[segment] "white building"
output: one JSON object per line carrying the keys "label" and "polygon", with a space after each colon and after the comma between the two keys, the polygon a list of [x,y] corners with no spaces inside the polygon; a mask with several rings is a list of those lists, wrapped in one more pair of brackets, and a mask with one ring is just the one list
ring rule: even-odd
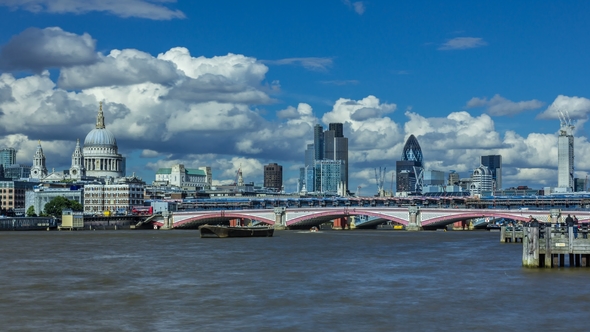
{"label": "white building", "polygon": [[44,155],[43,150],[41,146],[41,142],[39,140],[38,146],[34,155],[33,160],[33,165],[30,172],[30,178],[40,180],[46,177],[48,173],[46,166],[46,159]]}
{"label": "white building", "polygon": [[480,194],[485,191],[493,191],[493,177],[491,171],[485,166],[481,165],[474,170],[472,176],[472,180],[469,189],[471,195]]}
{"label": "white building", "polygon": [[133,206],[142,206],[144,202],[144,193],[145,183],[140,179],[134,176],[116,179],[112,182],[108,180],[106,184],[88,184],[84,186],[84,214],[101,214],[109,210],[111,213],[124,212],[130,213]]}
{"label": "white building", "polygon": [[25,192],[25,211],[32,206],[34,207],[35,214],[40,215],[44,210],[46,204],[53,199],[57,197],[63,197],[69,200],[74,200],[81,204],[83,203],[83,189],[61,188],[46,188],[37,186],[32,191],[30,190]]}
{"label": "white building", "polygon": [[68,180],[82,180],[90,178],[117,178],[125,176],[125,158],[118,153],[118,148],[116,140],[113,134],[105,128],[103,111],[101,101],[97,118],[96,128],[89,132],[85,138],[83,147],[82,149],[78,140],[72,156],[72,162],[69,171],[57,171],[53,170],[49,173],[46,166],[46,159],[40,141],[33,158],[33,166],[31,167],[30,178],[38,180],[41,182],[62,182]]}
{"label": "white building", "polygon": [[89,132],[84,140],[83,155],[84,165],[72,165],[72,168],[83,166],[87,176],[91,177],[104,178],[109,177],[116,178],[125,176],[125,158],[118,153],[118,148],[116,140],[114,136],[109,130],[105,128],[103,111],[101,101],[97,118],[96,128]]}
{"label": "white building", "polygon": [[212,187],[212,176],[211,167],[200,167],[195,169],[187,168],[182,164],[178,164],[168,168],[160,168],[156,173],[154,185],[176,186],[182,188],[194,188],[207,189]]}

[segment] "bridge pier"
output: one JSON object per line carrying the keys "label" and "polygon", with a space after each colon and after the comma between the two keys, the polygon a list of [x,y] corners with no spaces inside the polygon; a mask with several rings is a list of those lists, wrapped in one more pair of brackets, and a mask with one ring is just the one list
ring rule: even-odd
{"label": "bridge pier", "polygon": [[163,225],[160,229],[165,230],[169,230],[173,229],[173,216],[171,212],[167,211],[163,211],[162,214],[162,216],[164,220]]}
{"label": "bridge pier", "polygon": [[420,210],[418,206],[409,206],[408,209],[409,217],[409,221],[407,227],[406,225],[406,230],[409,231],[418,231],[422,230],[421,223],[421,221]]}
{"label": "bridge pier", "polygon": [[275,216],[275,220],[274,229],[282,230],[286,229],[286,209],[283,207],[275,207],[274,210]]}

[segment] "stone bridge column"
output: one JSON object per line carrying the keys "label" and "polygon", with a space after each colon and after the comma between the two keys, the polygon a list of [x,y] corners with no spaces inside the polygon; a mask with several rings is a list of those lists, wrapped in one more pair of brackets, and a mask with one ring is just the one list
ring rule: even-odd
{"label": "stone bridge column", "polygon": [[409,206],[408,208],[409,218],[409,222],[407,226],[406,225],[406,230],[411,231],[417,231],[422,230],[421,224],[421,220],[420,211],[418,206]]}
{"label": "stone bridge column", "polygon": [[167,211],[163,211],[162,214],[163,220],[164,218],[163,225],[161,228],[163,230],[169,230],[173,229],[173,216],[171,212]]}
{"label": "stone bridge column", "polygon": [[274,208],[275,217],[275,221],[274,228],[277,229],[285,229],[286,227],[286,212],[284,207],[278,207]]}

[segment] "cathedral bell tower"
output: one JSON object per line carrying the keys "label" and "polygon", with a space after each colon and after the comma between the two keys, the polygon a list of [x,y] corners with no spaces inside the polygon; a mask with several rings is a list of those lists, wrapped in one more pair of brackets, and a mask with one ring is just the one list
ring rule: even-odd
{"label": "cathedral bell tower", "polygon": [[70,178],[74,180],[79,180],[86,177],[86,172],[84,166],[84,159],[82,150],[80,145],[79,138],[78,140],[75,149],[72,155],[72,163],[70,169]]}
{"label": "cathedral bell tower", "polygon": [[48,173],[46,166],[46,159],[43,152],[40,141],[39,140],[38,145],[35,153],[33,163],[33,167],[31,168],[30,177],[34,179],[41,179],[47,177]]}

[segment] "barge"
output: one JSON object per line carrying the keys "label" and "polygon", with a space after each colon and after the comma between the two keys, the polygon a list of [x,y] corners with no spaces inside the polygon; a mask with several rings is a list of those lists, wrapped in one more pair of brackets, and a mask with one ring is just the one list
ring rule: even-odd
{"label": "barge", "polygon": [[241,227],[215,226],[207,225],[203,225],[199,227],[200,233],[201,238],[216,238],[239,237],[272,237],[274,233],[274,228],[263,226]]}

